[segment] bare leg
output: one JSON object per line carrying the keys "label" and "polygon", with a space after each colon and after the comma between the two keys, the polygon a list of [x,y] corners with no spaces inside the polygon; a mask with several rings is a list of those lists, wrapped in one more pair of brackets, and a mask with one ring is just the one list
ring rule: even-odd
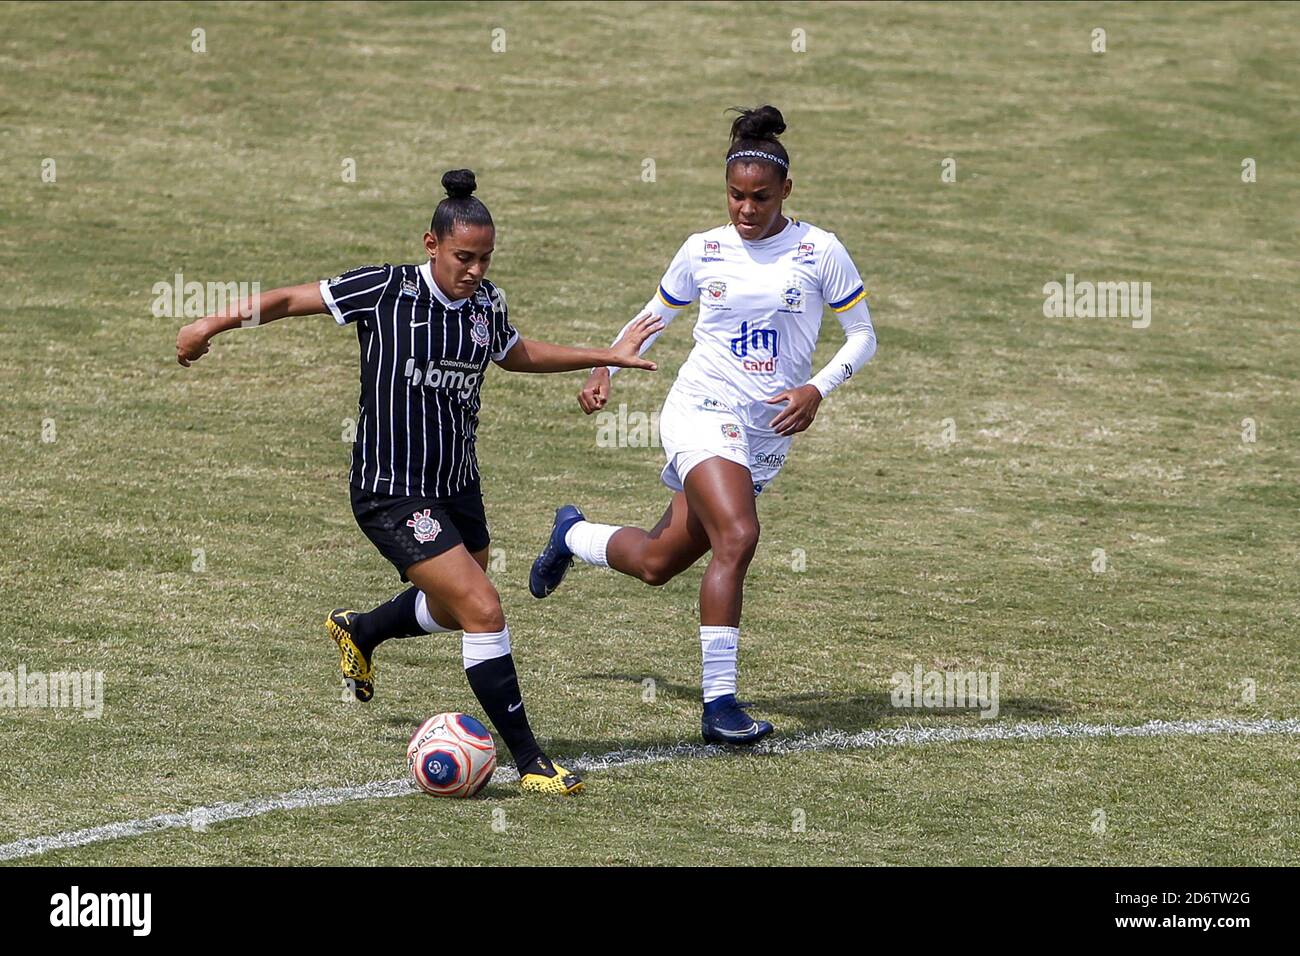
{"label": "bare leg", "polygon": [[701,523],[692,513],[685,492],[677,492],[661,519],[650,532],[634,527],[623,527],[611,537],[607,546],[606,556],[610,567],[655,586],[664,584],[677,574],[693,565],[709,548],[709,540]]}
{"label": "bare leg", "polygon": [[[451,631],[464,629],[455,615],[445,603],[445,599],[431,594],[429,589],[421,587],[429,613],[437,624],[447,630]],[[469,553],[473,560],[485,573],[487,566],[489,549],[485,548],[477,552]]]}
{"label": "bare leg", "polygon": [[701,583],[700,602],[702,626],[738,627],[741,613],[744,579],[758,543],[759,529],[751,473],[746,467],[716,456],[696,466],[687,476],[685,492],[691,514],[703,528],[711,547],[712,556]]}
{"label": "bare leg", "polygon": [[502,630],[506,625],[498,594],[485,572],[487,555],[486,550],[471,555],[462,545],[444,553],[418,562],[407,569],[407,578],[423,592],[430,613],[441,626],[474,632]]}

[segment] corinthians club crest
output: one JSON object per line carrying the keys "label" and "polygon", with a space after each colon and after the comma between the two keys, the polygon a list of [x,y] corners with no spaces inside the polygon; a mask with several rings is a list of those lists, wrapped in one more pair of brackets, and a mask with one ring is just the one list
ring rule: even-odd
{"label": "corinthians club crest", "polygon": [[486,348],[490,340],[490,330],[486,316],[481,313],[477,313],[472,316],[471,335],[472,341],[480,347]]}
{"label": "corinthians club crest", "polygon": [[416,510],[411,519],[406,520],[406,526],[413,529],[413,535],[418,543],[427,543],[433,541],[442,530],[439,521],[430,517],[430,509],[425,508],[422,512]]}

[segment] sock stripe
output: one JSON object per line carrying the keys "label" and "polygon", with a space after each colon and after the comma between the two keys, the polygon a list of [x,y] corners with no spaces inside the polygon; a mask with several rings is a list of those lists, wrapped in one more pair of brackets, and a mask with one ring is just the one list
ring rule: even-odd
{"label": "sock stripe", "polygon": [[462,632],[462,642],[463,664],[466,669],[481,663],[503,657],[510,654],[511,650],[509,635],[509,626],[498,632]]}

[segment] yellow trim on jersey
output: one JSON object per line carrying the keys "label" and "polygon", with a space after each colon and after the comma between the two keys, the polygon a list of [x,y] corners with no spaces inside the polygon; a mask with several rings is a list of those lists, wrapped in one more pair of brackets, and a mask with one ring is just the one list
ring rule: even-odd
{"label": "yellow trim on jersey", "polygon": [[671,309],[678,310],[688,307],[690,303],[678,305],[668,301],[661,290],[657,290],[657,296],[664,305]]}
{"label": "yellow trim on jersey", "polygon": [[847,310],[855,305],[862,300],[867,297],[868,293],[864,288],[859,294],[846,304],[838,307],[832,307],[832,311],[839,313]]}

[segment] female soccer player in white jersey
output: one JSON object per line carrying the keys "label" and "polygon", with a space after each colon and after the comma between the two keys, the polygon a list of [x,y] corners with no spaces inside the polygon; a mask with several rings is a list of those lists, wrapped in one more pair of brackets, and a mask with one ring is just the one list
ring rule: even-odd
{"label": "female soccer player in white jersey", "polygon": [[270,291],[223,314],[205,317],[181,329],[177,342],[177,360],[186,367],[206,353],[213,335],[239,327],[249,316],[263,323],[290,316],[331,313],[340,325],[355,325],[360,348],[361,392],[350,479],[353,514],[364,533],[411,587],[366,614],[339,608],[327,616],[326,629],[338,646],[342,673],[359,700],[373,697],[373,652],[384,639],[461,629],[464,667],[471,688],[511,752],[525,790],[570,794],[582,788],[581,778],[546,758],[529,727],[510,649],[509,633],[498,594],[486,574],[489,539],[475,450],[481,381],[490,360],[507,371],[552,372],[590,368],[594,362],[653,370],[654,364],[639,358],[639,348],[660,325],[645,316],[611,349],[575,349],[521,338],[511,324],[503,292],[485,279],[494,247],[495,229],[487,208],[472,195],[477,182],[469,170],[453,170],[442,177],[448,196],[439,203],[423,241],[429,260],[419,265],[363,267],[331,279]]}
{"label": "female soccer player in white jersey", "polygon": [[[549,542],[531,569],[530,590],[539,599],[555,590],[575,557],[591,564],[610,567],[653,585],[661,585],[712,551],[700,590],[700,637],[703,660],[703,737],[712,743],[749,744],[772,732],[772,724],[749,717],[735,697],[743,582],[760,535],[755,499],[785,464],[793,436],[810,426],[822,400],[872,358],[877,344],[860,275],[842,243],[833,234],[782,215],[782,203],[790,195],[789,156],[777,138],[787,128],[778,109],[766,106],[741,112],[733,124],[725,166],[730,224],[690,236],[678,251],[646,309],[666,325],[697,298],[701,302],[694,347],[666,399],[660,419],[660,438],[668,460],[661,478],[675,495],[653,530],[593,523],[571,504],[558,509]],[[848,338],[829,364],[815,375],[809,373],[825,306],[834,311]],[[607,404],[613,368],[595,368],[578,398],[588,415]]]}

